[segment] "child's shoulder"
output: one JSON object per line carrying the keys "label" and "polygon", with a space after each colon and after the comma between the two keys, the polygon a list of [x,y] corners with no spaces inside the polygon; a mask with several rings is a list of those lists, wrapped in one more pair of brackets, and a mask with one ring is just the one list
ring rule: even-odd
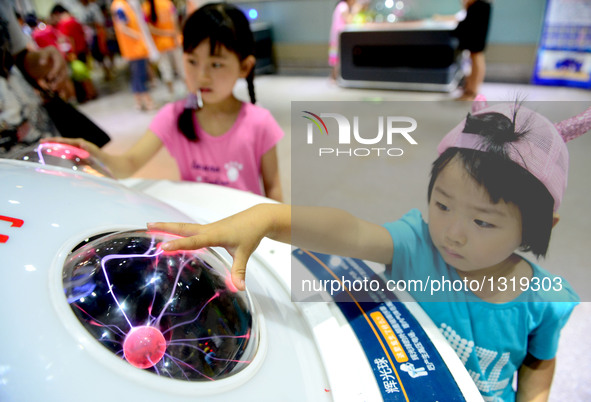
{"label": "child's shoulder", "polygon": [[241,125],[242,124],[246,123],[254,127],[258,127],[263,128],[267,130],[278,130],[279,128],[278,124],[272,114],[269,110],[261,106],[250,103],[244,102],[243,103],[238,119]]}
{"label": "child's shoulder", "polygon": [[251,102],[243,102],[242,107],[243,110],[249,117],[267,118],[271,116],[271,112],[267,109],[259,105],[250,103]]}
{"label": "child's shoulder", "polygon": [[527,292],[529,292],[533,301],[544,302],[550,302],[550,304],[562,304],[561,302],[576,304],[580,303],[580,298],[572,286],[564,277],[550,273],[536,263],[523,259],[529,263],[532,268],[532,275],[526,283],[523,279],[519,286],[527,287]]}
{"label": "child's shoulder", "polygon": [[168,103],[161,107],[152,119],[150,125],[150,129],[155,132],[160,131],[170,131],[172,128],[177,126],[177,122],[180,115],[184,109],[185,104],[184,100]]}
{"label": "child's shoulder", "polygon": [[427,223],[424,218],[422,213],[418,208],[413,208],[397,219],[392,221],[386,222],[382,225],[388,228],[394,226],[400,226],[402,225],[410,227],[416,230],[421,230],[427,227]]}

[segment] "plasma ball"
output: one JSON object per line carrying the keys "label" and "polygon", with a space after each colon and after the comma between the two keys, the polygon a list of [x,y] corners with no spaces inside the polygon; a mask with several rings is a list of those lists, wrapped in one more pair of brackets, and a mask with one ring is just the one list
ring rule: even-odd
{"label": "plasma ball", "polygon": [[130,365],[153,374],[177,380],[210,382],[231,376],[245,368],[251,361],[257,349],[258,332],[248,296],[231,287],[230,267],[219,256],[205,249],[197,252],[164,252],[159,245],[175,237],[166,234],[139,230],[107,234],[87,242],[75,250],[64,265],[63,278],[64,291],[73,312],[87,330],[105,348]]}
{"label": "plasma ball", "polygon": [[123,344],[123,348],[125,359],[132,365],[141,369],[149,368],[155,365],[161,360],[165,353],[166,349],[166,341],[161,331],[153,326],[140,326],[132,329],[126,336]]}

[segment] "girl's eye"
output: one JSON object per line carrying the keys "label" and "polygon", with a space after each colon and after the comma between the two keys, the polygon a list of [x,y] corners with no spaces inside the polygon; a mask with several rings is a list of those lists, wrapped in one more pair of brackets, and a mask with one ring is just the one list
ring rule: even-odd
{"label": "girl's eye", "polygon": [[212,67],[215,68],[221,68],[223,65],[222,64],[218,62],[214,62],[213,64],[212,62]]}
{"label": "girl's eye", "polygon": [[474,223],[478,226],[482,228],[493,228],[496,226],[494,225],[489,223],[481,220],[476,219],[475,221],[474,219]]}
{"label": "girl's eye", "polygon": [[437,208],[441,210],[442,211],[447,211],[449,210],[446,205],[443,204],[439,202],[436,202],[436,204]]}

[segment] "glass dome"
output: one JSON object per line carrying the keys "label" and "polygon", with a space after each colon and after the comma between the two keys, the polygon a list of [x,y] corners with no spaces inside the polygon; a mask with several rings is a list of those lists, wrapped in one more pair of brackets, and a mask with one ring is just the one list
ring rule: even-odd
{"label": "glass dome", "polygon": [[108,234],[91,241],[74,250],[65,262],[63,270],[63,286],[67,300],[74,314],[91,335],[106,348],[132,365],[159,375],[185,381],[213,381],[231,376],[248,366],[257,352],[259,337],[258,324],[248,292],[237,292],[231,282],[228,263],[212,250],[206,249],[195,251],[163,252],[158,245],[175,237],[169,234],[140,230]]}
{"label": "glass dome", "polygon": [[90,155],[87,151],[77,147],[60,143],[48,142],[29,147],[14,155],[12,159],[21,160],[39,163],[43,165],[48,165],[62,167],[76,171],[81,171],[96,176],[113,178],[113,176],[107,167],[96,158]]}

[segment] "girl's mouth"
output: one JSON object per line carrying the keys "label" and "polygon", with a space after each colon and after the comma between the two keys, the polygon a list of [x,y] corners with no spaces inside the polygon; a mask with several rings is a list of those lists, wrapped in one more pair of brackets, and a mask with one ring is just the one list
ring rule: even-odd
{"label": "girl's mouth", "polygon": [[442,249],[447,256],[454,258],[463,258],[463,256],[459,254],[458,254],[450,249],[447,248],[443,246]]}

